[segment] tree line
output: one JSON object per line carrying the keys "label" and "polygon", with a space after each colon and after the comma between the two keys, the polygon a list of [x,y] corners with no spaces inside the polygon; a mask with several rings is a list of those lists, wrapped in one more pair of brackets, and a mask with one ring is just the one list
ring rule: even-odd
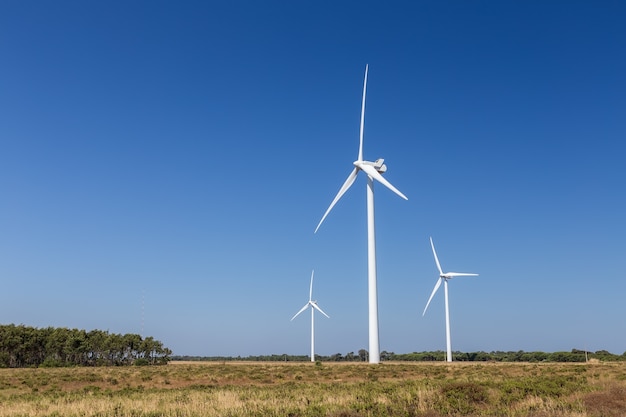
{"label": "tree line", "polygon": [[[626,361],[626,352],[621,355],[613,354],[605,350],[595,351],[595,352],[576,349],[569,351],[546,352],[538,351],[527,352],[523,351],[462,352],[458,351],[453,352],[453,361],[485,362],[489,361],[496,362],[584,362],[597,360],[598,361]],[[444,361],[447,354],[443,351],[435,351],[433,352],[416,352],[405,354],[400,354],[390,353],[387,360],[412,361]]]}
{"label": "tree line", "polygon": [[0,325],[0,367],[50,367],[73,366],[110,366],[166,364],[170,359],[172,352],[159,341],[151,337],[142,338],[139,334],[116,334],[100,330],[85,331],[85,330],[52,327],[38,328],[22,325]]}
{"label": "tree line", "polygon": [[[576,349],[570,351],[548,352],[535,351],[531,352],[517,351],[467,352],[453,351],[453,360],[461,362],[575,362],[600,361],[626,361],[626,352],[620,356],[604,350],[594,352]],[[279,361],[296,362],[305,362],[310,361],[310,355],[271,354],[273,355],[265,355],[241,357],[217,356],[206,357],[200,356],[173,356],[171,360],[202,361],[218,361],[222,362],[233,361],[262,361],[275,362]],[[418,352],[399,354],[393,352],[381,351],[380,356],[381,361],[421,361],[425,362],[446,361],[446,351],[434,351]],[[327,356],[315,354],[316,361],[329,362],[368,362],[368,350],[362,349],[355,353],[350,351],[346,355],[339,353]]]}

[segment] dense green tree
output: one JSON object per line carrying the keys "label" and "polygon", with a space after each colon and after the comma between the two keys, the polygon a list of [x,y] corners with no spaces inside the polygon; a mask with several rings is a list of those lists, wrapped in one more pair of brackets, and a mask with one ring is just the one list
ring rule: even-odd
{"label": "dense green tree", "polygon": [[380,360],[383,361],[390,361],[394,354],[393,353],[393,352],[382,351],[380,354]]}
{"label": "dense green tree", "polygon": [[143,339],[139,335],[131,334],[124,335],[114,334],[99,330],[93,330],[88,333],[84,330],[48,327],[40,329],[22,325],[0,325],[0,367],[55,366],[89,366],[112,365],[130,365],[139,359],[143,359],[149,364],[156,364],[167,363],[172,352],[158,341],[150,337]]}

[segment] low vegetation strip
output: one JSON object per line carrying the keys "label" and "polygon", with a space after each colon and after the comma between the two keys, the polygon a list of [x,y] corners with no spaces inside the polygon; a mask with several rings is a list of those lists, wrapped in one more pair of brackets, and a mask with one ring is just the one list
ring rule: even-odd
{"label": "low vegetation strip", "polygon": [[626,415],[626,363],[577,364],[513,363],[386,363],[379,365],[339,363],[172,362],[164,367],[98,367],[14,369],[0,369],[0,417],[32,416],[165,417],[227,416],[356,417],[401,416],[405,417],[476,416],[572,417],[614,417]]}
{"label": "low vegetation strip", "polygon": [[[605,350],[601,350],[593,352],[579,349],[574,349],[570,351],[548,352],[535,351],[531,352],[518,351],[466,352],[452,351],[453,361],[458,362],[563,362],[626,361],[626,352],[620,355],[611,353]],[[219,362],[242,361],[267,362],[310,362],[310,355],[289,355],[285,354],[279,355],[274,355],[265,355],[240,357],[215,356],[211,357],[193,356],[172,356],[171,360],[182,361],[215,361]],[[433,351],[406,353],[402,354],[398,353],[383,351],[379,354],[381,361],[412,361],[434,362],[446,360],[446,351]],[[368,362],[368,351],[362,348],[358,353],[350,352],[344,354],[338,353],[331,355],[315,355],[316,360],[324,362]]]}

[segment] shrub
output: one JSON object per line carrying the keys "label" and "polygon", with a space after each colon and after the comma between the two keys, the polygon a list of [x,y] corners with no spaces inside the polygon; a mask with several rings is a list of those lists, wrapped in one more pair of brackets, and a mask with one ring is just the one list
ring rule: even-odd
{"label": "shrub", "polygon": [[438,403],[438,408],[441,412],[446,414],[457,413],[465,415],[475,412],[478,405],[486,403],[488,399],[487,389],[481,385],[471,382],[454,382],[441,387],[441,391],[442,397]]}
{"label": "shrub", "polygon": [[40,365],[40,367],[47,368],[52,368],[63,367],[64,365],[60,360],[51,358],[46,358]]}
{"label": "shrub", "polygon": [[620,417],[626,415],[626,388],[618,386],[613,386],[606,391],[589,393],[582,399],[589,416],[608,417]]}

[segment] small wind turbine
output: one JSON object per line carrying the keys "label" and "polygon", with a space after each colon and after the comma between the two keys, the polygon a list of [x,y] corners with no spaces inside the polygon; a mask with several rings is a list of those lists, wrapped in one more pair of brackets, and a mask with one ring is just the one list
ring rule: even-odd
{"label": "small wind turbine", "polygon": [[316,232],[333,207],[355,181],[359,171],[363,171],[367,176],[367,215],[368,237],[368,296],[369,318],[369,363],[379,363],[380,357],[378,322],[377,283],[376,260],[375,233],[374,210],[374,179],[407,201],[408,198],[387,181],[381,174],[386,172],[387,168],[384,164],[384,159],[380,158],[373,162],[363,160],[363,143],[365,103],[368,66],[366,66],[363,89],[360,125],[360,141],[357,161],[353,162],[354,168],[342,186],[320,221],[315,231]]}
{"label": "small wind turbine", "polygon": [[309,307],[311,308],[311,362],[315,362],[314,353],[314,310],[317,310],[321,313],[328,318],[331,318],[317,305],[317,301],[312,300],[312,295],[313,281],[314,271],[312,271],[310,283],[310,290],[309,301],[292,317],[291,321],[292,321]]}
{"label": "small wind turbine", "polygon": [[452,362],[451,340],[450,335],[449,305],[448,302],[448,280],[454,277],[463,276],[478,276],[478,274],[471,273],[443,272],[438,259],[433,242],[432,238],[431,236],[430,241],[436,264],[440,274],[435,286],[432,292],[424,310],[423,315],[424,316],[429,305],[433,297],[439,288],[443,280],[444,286],[445,302],[446,324],[447,355],[447,362]]}

